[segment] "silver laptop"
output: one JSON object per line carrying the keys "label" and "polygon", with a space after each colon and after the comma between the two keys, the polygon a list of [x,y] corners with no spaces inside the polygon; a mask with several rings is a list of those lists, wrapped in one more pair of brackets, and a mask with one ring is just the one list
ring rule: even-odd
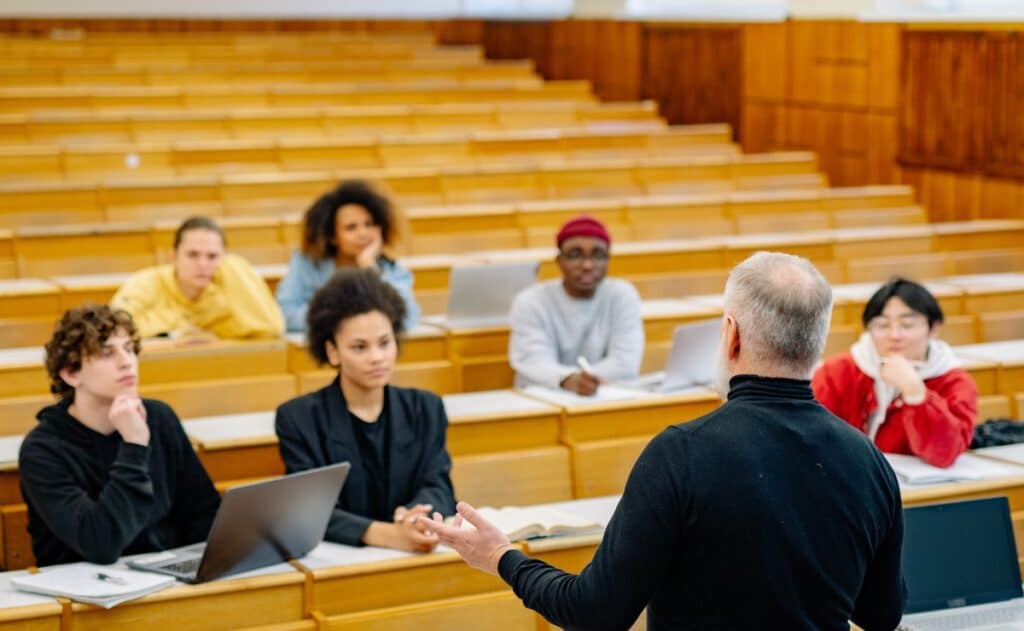
{"label": "silver laptop", "polygon": [[226,491],[212,525],[207,541],[159,554],[128,561],[129,567],[171,575],[190,583],[202,582],[278,563],[303,556],[322,541],[330,518],[351,465],[345,462],[259,482],[235,487]]}
{"label": "silver laptop", "polygon": [[717,318],[679,325],[674,329],[671,349],[664,371],[643,376],[620,385],[634,387],[653,392],[672,392],[699,386],[709,386],[713,381],[716,356],[719,347],[721,319]]}
{"label": "silver laptop", "polygon": [[904,576],[907,584],[908,599],[900,629],[911,631],[955,630],[962,631],[1024,631],[1024,597],[1008,501],[1005,496],[906,508],[904,512],[905,525],[903,555]]}
{"label": "silver laptop", "polygon": [[539,266],[537,261],[455,266],[451,268],[449,279],[449,296],[445,323],[450,326],[498,326],[507,324],[512,301],[518,293],[536,282]]}

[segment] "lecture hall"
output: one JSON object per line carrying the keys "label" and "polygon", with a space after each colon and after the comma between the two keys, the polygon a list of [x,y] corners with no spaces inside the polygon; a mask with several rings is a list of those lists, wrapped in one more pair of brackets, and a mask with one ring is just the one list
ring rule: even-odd
{"label": "lecture hall", "polygon": [[3,0],[0,4],[0,630],[247,629],[262,631],[401,630],[427,626],[506,631],[561,629],[814,629],[829,630],[1024,629],[1024,2],[1017,0],[162,0]]}

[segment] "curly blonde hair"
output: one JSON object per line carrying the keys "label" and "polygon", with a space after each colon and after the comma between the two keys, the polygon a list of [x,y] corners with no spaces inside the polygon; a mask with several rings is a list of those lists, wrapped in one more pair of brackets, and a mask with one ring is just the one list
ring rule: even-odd
{"label": "curly blonde hair", "polygon": [[45,365],[51,382],[50,389],[52,393],[62,399],[73,399],[74,389],[60,377],[60,371],[66,368],[73,371],[81,370],[83,359],[99,354],[105,341],[117,331],[121,330],[132,339],[135,353],[139,353],[141,345],[137,330],[131,316],[127,311],[112,308],[106,305],[86,304],[65,312],[60,320],[55,326],[52,336],[45,346],[46,356]]}

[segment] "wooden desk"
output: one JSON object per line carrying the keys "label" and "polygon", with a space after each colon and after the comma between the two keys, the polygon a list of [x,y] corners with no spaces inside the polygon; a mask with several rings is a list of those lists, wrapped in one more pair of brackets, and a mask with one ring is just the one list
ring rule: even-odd
{"label": "wooden desk", "polygon": [[[298,563],[312,576],[308,608],[324,617],[333,618],[340,615],[376,612],[386,616],[394,614],[396,608],[446,601],[471,595],[506,593],[510,590],[500,578],[469,568],[456,553],[440,548],[429,554],[419,555],[378,548],[357,548],[324,542]],[[500,629],[532,629],[532,626],[519,624],[508,625],[496,619]],[[529,622],[535,624],[532,613]]]}
{"label": "wooden desk", "polygon": [[51,279],[60,289],[60,306],[57,315],[62,311],[75,307],[87,302],[102,304],[107,304],[119,288],[131,275],[127,273],[117,273],[113,274],[94,274],[67,276],[56,276]]}
{"label": "wooden desk", "polygon": [[559,440],[561,408],[532,399],[510,390],[499,390],[449,395],[443,398],[449,418],[448,447],[453,457],[452,477],[457,497],[474,503],[498,506],[507,505],[523,505],[572,499],[570,451]]}
{"label": "wooden desk", "polygon": [[1019,392],[1024,391],[1024,339],[1015,341],[997,342],[959,346],[954,348],[959,357],[970,358],[997,364],[995,391],[1001,394],[1012,396]]}
{"label": "wooden desk", "polygon": [[277,438],[274,429],[274,411],[252,413],[195,419],[183,421],[183,427],[195,446],[197,455],[213,481],[219,482],[284,474],[284,466],[279,455]]}
{"label": "wooden desk", "polygon": [[22,631],[55,631],[62,630],[62,615],[66,607],[71,606],[53,598],[17,591],[10,584],[10,578],[25,575],[25,571],[0,573],[0,629],[8,629]]}
{"label": "wooden desk", "polygon": [[670,425],[693,420],[720,406],[720,397],[709,390],[700,389],[689,393],[667,394],[652,394],[629,400],[591,403],[562,404],[565,409],[562,421],[560,440],[570,448],[573,464],[573,496],[577,499],[621,493],[627,476],[637,457],[652,437]]}
{"label": "wooden desk", "polygon": [[70,629],[75,631],[148,628],[216,629],[264,626],[302,621],[305,615],[305,579],[302,573],[289,564],[280,564],[229,578],[197,585],[180,584],[137,600],[127,602],[108,610],[96,606],[77,603],[71,605]]}
{"label": "wooden desk", "polygon": [[983,274],[954,276],[943,279],[945,283],[960,287],[964,290],[965,294],[964,300],[966,312],[977,314],[989,312],[1012,311],[1024,309],[1024,274],[1012,273],[1004,274]]}
{"label": "wooden desk", "polygon": [[49,380],[43,367],[44,355],[42,348],[36,347],[27,347],[23,348],[0,349],[0,398],[43,393],[49,391]]}
{"label": "wooden desk", "polygon": [[61,310],[59,302],[59,290],[53,283],[36,279],[0,280],[0,348],[45,343],[51,334],[53,325]]}
{"label": "wooden desk", "polygon": [[184,345],[166,340],[145,340],[140,360],[140,381],[147,383],[165,383],[222,378],[226,376],[237,377],[284,374],[288,372],[287,359],[287,344],[281,339],[261,340],[223,340],[193,345]]}
{"label": "wooden desk", "polygon": [[463,392],[472,392],[508,388],[513,385],[514,374],[509,362],[507,353],[508,347],[509,329],[507,325],[478,327],[454,326],[446,321],[442,316],[435,320],[447,329],[449,353],[452,361],[459,373]]}

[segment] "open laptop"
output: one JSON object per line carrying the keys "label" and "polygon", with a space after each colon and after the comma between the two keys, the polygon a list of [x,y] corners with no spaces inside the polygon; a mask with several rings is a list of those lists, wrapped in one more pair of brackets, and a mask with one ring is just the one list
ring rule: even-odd
{"label": "open laptop", "polygon": [[498,263],[455,266],[451,268],[449,278],[449,295],[446,316],[439,323],[449,326],[471,327],[496,326],[507,324],[512,301],[518,293],[536,282],[539,264],[536,260]]}
{"label": "open laptop", "polygon": [[330,517],[350,468],[350,464],[346,462],[231,488],[225,492],[206,542],[128,561],[129,567],[171,575],[190,583],[203,582],[301,557],[322,541]]}
{"label": "open laptop", "polygon": [[1024,598],[1008,501],[1005,497],[982,499],[911,507],[904,510],[905,528],[903,554],[904,574],[908,591],[908,599],[900,629],[915,631],[945,630],[949,629],[979,631],[1024,631]]}
{"label": "open laptop", "polygon": [[697,386],[709,386],[713,381],[716,356],[719,346],[721,319],[716,318],[679,325],[674,329],[671,347],[665,370],[661,372],[644,375],[636,379],[619,384],[628,387],[634,387],[653,392],[673,392]]}

